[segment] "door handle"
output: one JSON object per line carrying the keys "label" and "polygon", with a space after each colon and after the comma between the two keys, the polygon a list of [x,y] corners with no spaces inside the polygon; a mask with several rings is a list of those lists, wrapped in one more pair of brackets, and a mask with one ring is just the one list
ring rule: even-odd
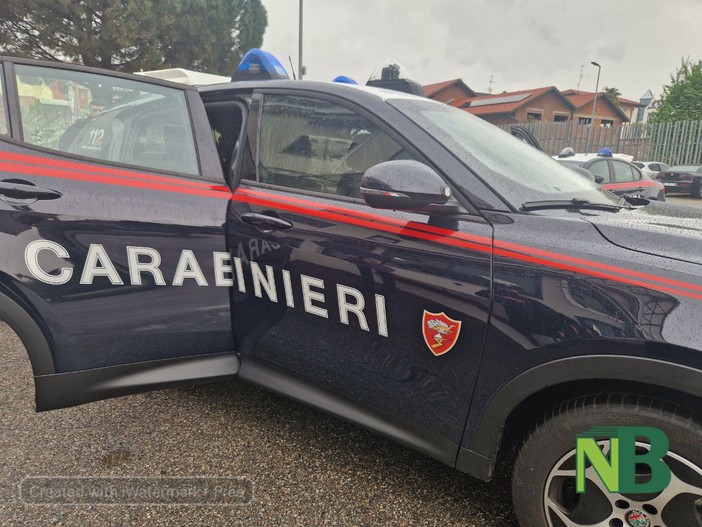
{"label": "door handle", "polygon": [[264,213],[259,213],[247,212],[240,215],[243,222],[253,226],[262,231],[267,232],[274,230],[286,230],[292,228],[293,224],[289,221],[282,218]]}
{"label": "door handle", "polygon": [[59,192],[51,189],[39,187],[26,181],[18,180],[5,180],[0,182],[0,199],[21,200],[47,200],[58,199],[63,195]]}

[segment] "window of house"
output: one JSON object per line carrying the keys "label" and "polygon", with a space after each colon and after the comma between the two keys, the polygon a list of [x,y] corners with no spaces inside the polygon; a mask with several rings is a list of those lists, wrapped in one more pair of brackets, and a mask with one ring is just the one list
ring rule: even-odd
{"label": "window of house", "polygon": [[583,125],[590,125],[592,121],[593,120],[589,117],[579,117],[578,120],[578,124]]}
{"label": "window of house", "polygon": [[368,120],[351,110],[331,102],[305,97],[266,95],[264,100],[259,149],[259,181],[306,190],[360,198],[360,178],[368,168],[385,161],[411,158],[407,151],[393,139]]}
{"label": "window of house", "polygon": [[597,176],[601,176],[605,179],[602,183],[610,183],[610,175],[607,160],[599,160],[594,162],[587,168],[593,175]]}
{"label": "window of house", "polygon": [[71,154],[146,168],[197,175],[199,171],[194,140],[185,95],[182,90],[104,75],[57,68],[16,65],[16,80],[18,92],[21,124],[24,141],[37,146]]}
{"label": "window of house", "polygon": [[570,119],[569,118],[568,114],[554,114],[554,122],[566,122]]}
{"label": "window of house", "polygon": [[530,122],[541,121],[543,113],[542,112],[534,111],[528,111],[526,115],[527,122]]}
{"label": "window of house", "polygon": [[605,127],[612,127],[614,123],[614,121],[612,120],[608,120],[603,119],[601,122],[600,126]]}
{"label": "window of house", "polygon": [[6,103],[4,93],[3,79],[0,75],[0,134],[8,134],[8,127]]}

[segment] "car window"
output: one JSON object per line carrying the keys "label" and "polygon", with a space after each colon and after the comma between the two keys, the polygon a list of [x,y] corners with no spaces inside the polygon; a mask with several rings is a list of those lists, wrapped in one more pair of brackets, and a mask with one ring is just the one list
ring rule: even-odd
{"label": "car window", "polygon": [[195,175],[199,173],[195,146],[184,91],[117,77],[55,68],[17,65],[15,69],[22,129],[24,141],[34,145],[80,156],[148,168]]}
{"label": "car window", "polygon": [[610,175],[607,160],[599,160],[594,162],[587,168],[594,176],[601,176],[605,179],[602,183],[610,183]]}
{"label": "car window", "polygon": [[368,168],[385,161],[400,159],[411,159],[410,154],[391,137],[365,118],[347,108],[331,102],[306,97],[267,95],[264,100],[260,139],[259,178],[261,182],[351,197],[360,197],[360,181],[363,174]]}
{"label": "car window", "polygon": [[[518,209],[525,202],[548,200],[571,200],[575,198],[600,203],[614,201],[612,195],[587,178],[560,164],[544,153],[523,143],[504,131],[468,112],[434,101],[423,98],[406,96],[402,97],[388,97],[387,102],[406,116],[455,156],[500,197]],[[470,185],[472,180],[459,174],[451,174],[457,186]]]}
{"label": "car window", "polygon": [[[660,171],[660,165],[656,163],[653,163],[648,166],[649,170],[654,171]],[[643,166],[639,166],[639,164],[635,163],[633,164],[639,168],[644,168]]]}
{"label": "car window", "polygon": [[4,86],[4,82],[2,77],[0,74],[0,134],[8,134],[8,128],[7,115]]}
{"label": "car window", "polygon": [[[643,163],[634,161],[634,162],[631,163],[633,164],[639,168],[645,168],[645,164]],[[652,167],[653,167],[653,165],[649,165]]]}
{"label": "car window", "polygon": [[614,173],[614,177],[616,182],[629,182],[639,178],[635,178],[634,170],[631,166],[625,163],[616,161],[611,161]]}

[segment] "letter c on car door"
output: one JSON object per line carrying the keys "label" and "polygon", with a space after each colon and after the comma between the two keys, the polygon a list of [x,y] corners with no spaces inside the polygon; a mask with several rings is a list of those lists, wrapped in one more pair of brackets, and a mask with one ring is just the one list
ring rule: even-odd
{"label": "letter c on car door", "polygon": [[42,269],[38,262],[39,254],[42,250],[46,250],[50,251],[60,258],[64,259],[69,258],[69,254],[65,248],[57,243],[46,240],[37,240],[29,243],[25,251],[25,261],[28,269],[33,276],[42,282],[53,285],[62,285],[68,282],[72,276],[73,272],[73,268],[60,268],[58,274],[51,274]]}

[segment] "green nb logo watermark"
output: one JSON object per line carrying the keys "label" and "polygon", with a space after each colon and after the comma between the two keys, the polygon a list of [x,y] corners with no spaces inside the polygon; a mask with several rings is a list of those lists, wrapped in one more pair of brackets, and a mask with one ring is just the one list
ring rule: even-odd
{"label": "green nb logo watermark", "polygon": [[[654,427],[596,427],[576,436],[576,493],[584,493],[586,486],[586,457],[610,493],[644,494],[661,492],[670,484],[671,472],[663,460],[669,449],[669,440],[665,433]],[[604,439],[609,441],[609,449],[603,449],[599,443]],[[639,476],[637,481],[637,465],[639,469]],[[644,466],[649,468],[644,471],[640,470]],[[645,444],[646,448],[641,448],[640,444]],[[646,480],[645,475],[651,475]],[[637,437],[640,442],[637,446]]]}

